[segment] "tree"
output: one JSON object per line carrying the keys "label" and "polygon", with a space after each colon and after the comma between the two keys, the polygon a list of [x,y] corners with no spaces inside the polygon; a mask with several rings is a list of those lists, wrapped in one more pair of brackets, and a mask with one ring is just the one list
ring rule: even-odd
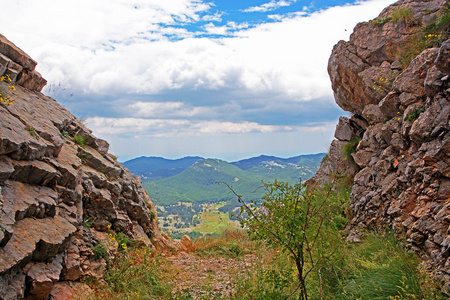
{"label": "tree", "polygon": [[299,284],[296,291],[300,290],[299,300],[308,300],[308,292],[306,282],[308,275],[314,270],[320,271],[319,264],[327,255],[331,255],[341,237],[335,235],[336,230],[331,230],[335,225],[333,218],[333,211],[337,207],[329,204],[329,199],[334,182],[325,190],[313,190],[300,183],[292,186],[287,183],[275,181],[273,184],[263,183],[266,193],[261,204],[254,201],[247,203],[227,183],[223,182],[238,199],[241,204],[240,215],[247,213],[248,217],[240,221],[247,228],[250,238],[256,240],[264,240],[271,245],[280,246],[282,250],[290,255],[295,263],[298,272],[297,276]]}

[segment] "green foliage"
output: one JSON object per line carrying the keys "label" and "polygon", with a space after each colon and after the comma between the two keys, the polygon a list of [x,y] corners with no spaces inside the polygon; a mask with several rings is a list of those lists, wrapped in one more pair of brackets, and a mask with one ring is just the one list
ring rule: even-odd
{"label": "green foliage", "polygon": [[25,128],[30,136],[36,138],[37,140],[38,136],[35,130],[32,126],[27,125],[26,128]]}
{"label": "green foliage", "polygon": [[152,199],[157,199],[157,205],[166,205],[175,204],[179,202],[204,203],[211,202],[219,202],[230,198],[225,187],[216,185],[215,182],[220,181],[232,183],[233,188],[240,191],[245,198],[254,200],[261,199],[265,192],[261,189],[261,179],[268,182],[275,180],[275,178],[294,184],[300,176],[305,180],[313,176],[320,164],[321,156],[316,159],[305,159],[299,158],[299,162],[295,163],[281,165],[276,162],[272,165],[264,166],[253,166],[243,169],[237,166],[224,161],[212,159],[203,159],[196,162],[193,166],[174,176],[156,181],[147,181],[143,182],[143,187],[149,194]]}
{"label": "green foliage", "polygon": [[333,218],[334,212],[342,208],[342,204],[332,205],[330,197],[333,184],[325,191],[312,191],[299,183],[293,186],[287,183],[275,181],[271,184],[264,183],[266,193],[263,197],[263,203],[257,203],[252,201],[248,204],[228,186],[242,204],[241,209],[241,214],[245,213],[249,216],[240,222],[248,229],[249,237],[254,240],[264,241],[270,245],[281,248],[284,253],[289,255],[295,263],[298,274],[297,279],[291,278],[290,283],[298,282],[301,300],[308,300],[308,295],[306,281],[307,277],[317,266],[321,261],[331,254],[341,241],[339,236],[333,234],[333,230],[337,230],[337,227],[342,227],[342,221]]}
{"label": "green foliage", "polygon": [[343,158],[348,159],[346,160],[352,163],[355,164],[355,162],[352,156],[353,153],[355,153],[358,145],[361,140],[360,138],[354,138],[342,145],[341,150],[341,154]]}
{"label": "green foliage", "polygon": [[414,20],[414,18],[411,9],[406,7],[400,7],[393,11],[391,17],[392,22],[397,23],[402,21],[406,22],[407,25],[411,24]]}
{"label": "green foliage", "polygon": [[416,33],[409,38],[405,43],[399,55],[400,61],[404,67],[408,66],[414,58],[424,50],[428,48],[435,47],[439,47],[443,41],[447,40],[450,36],[450,10],[447,6],[439,16],[433,24],[432,22],[429,26],[419,28]]}
{"label": "green foliage", "polygon": [[418,107],[420,108],[416,108],[410,111],[405,118],[406,121],[413,122],[418,118],[419,118],[420,114],[425,111],[425,107]]}
{"label": "green foliage", "polygon": [[260,257],[257,258],[264,262],[256,265],[250,269],[245,269],[236,279],[236,294],[231,299],[247,300],[254,299],[262,300],[283,299],[297,299],[296,290],[297,286],[295,276],[293,260],[280,251],[276,251],[266,248],[262,245],[258,245],[259,253]]}
{"label": "green foliage", "polygon": [[95,258],[97,259],[101,259],[107,257],[108,255],[108,251],[105,245],[101,242],[100,242],[95,246],[91,245],[92,250],[93,248]]}
{"label": "green foliage", "polygon": [[392,17],[385,17],[387,18],[383,18],[375,19],[373,22],[374,24],[380,27],[381,27],[388,22],[392,20]]}
{"label": "green foliage", "polygon": [[163,263],[159,256],[153,257],[150,254],[151,250],[147,248],[138,249],[133,253],[119,255],[115,260],[112,268],[108,270],[104,277],[107,286],[108,294],[96,299],[100,299],[106,296],[110,299],[172,299],[170,291],[172,287],[162,267]]}
{"label": "green foliage", "polygon": [[92,228],[92,225],[93,227],[91,220],[93,219],[91,218],[86,218],[88,219],[84,219],[82,223],[83,227],[88,228]]}
{"label": "green foliage", "polygon": [[116,241],[118,245],[118,249],[121,250],[125,251],[129,249],[127,248],[134,245],[134,241],[127,236],[122,232],[118,232],[114,237],[115,242]]}
{"label": "green foliage", "polygon": [[83,136],[79,135],[75,135],[73,138],[74,143],[84,148],[87,143],[87,139]]}
{"label": "green foliage", "polygon": [[62,136],[66,138],[69,138],[70,136],[68,132],[69,131],[62,130],[61,133]]}
{"label": "green foliage", "polygon": [[[369,232],[360,244],[347,245],[340,247],[333,257],[324,264],[319,277],[319,273],[315,273],[308,286],[322,287],[322,293],[325,299],[422,299],[444,299],[439,297],[436,287],[432,285],[424,272],[418,270],[419,260],[416,256],[404,249],[393,233],[379,232]],[[321,299],[319,290],[312,299]]]}

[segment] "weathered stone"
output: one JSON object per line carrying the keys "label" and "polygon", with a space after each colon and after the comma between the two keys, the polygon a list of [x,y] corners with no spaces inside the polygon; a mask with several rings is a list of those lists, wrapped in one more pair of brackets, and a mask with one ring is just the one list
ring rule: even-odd
{"label": "weathered stone", "polygon": [[362,113],[363,115],[369,123],[370,124],[380,123],[381,122],[385,120],[386,118],[382,112],[378,105],[370,104],[368,105],[366,105]]}
{"label": "weathered stone", "polygon": [[391,118],[396,117],[397,113],[398,111],[399,113],[399,107],[400,103],[398,93],[396,92],[391,91],[382,99],[378,105],[379,105],[380,110],[385,117],[386,115],[386,118]]}
{"label": "weathered stone", "polygon": [[117,167],[98,153],[98,152],[91,148],[87,146],[84,148],[79,148],[79,152],[78,156],[85,162],[85,164],[103,173],[107,176],[112,178],[116,178],[122,175],[123,171],[121,168]]}
{"label": "weathered stone", "polygon": [[2,35],[0,33],[0,53],[11,59],[22,66],[26,69],[32,71],[34,70],[37,64],[37,63],[23,51]]}
{"label": "weathered stone", "polygon": [[29,284],[28,295],[25,299],[34,299],[39,300],[44,299],[48,297],[53,288],[55,283],[59,280],[61,271],[63,267],[62,265],[63,259],[63,254],[59,254],[53,259],[48,263],[43,262],[41,263],[29,263],[24,269],[26,273]]}
{"label": "weathered stone", "polygon": [[29,71],[25,69],[23,72],[21,72],[17,79],[17,83],[27,89],[40,92],[47,83],[47,81],[43,78],[42,77],[40,73],[34,70],[35,71]]}
{"label": "weathered stone", "polygon": [[181,238],[180,243],[185,247],[188,252],[194,251],[196,248],[195,244],[193,242],[189,236],[185,235]]}
{"label": "weathered stone", "polygon": [[428,70],[432,67],[435,60],[438,54],[439,48],[431,48],[423,51],[420,55],[413,59],[413,60],[406,70],[401,73],[395,80],[393,84],[393,90],[401,92],[409,93],[421,97],[425,95],[424,82],[426,78]]}
{"label": "weathered stone", "polygon": [[89,299],[93,292],[90,287],[86,284],[79,282],[57,282],[51,292],[50,296],[52,300],[64,300],[80,298],[81,299]]}
{"label": "weathered stone", "polygon": [[442,72],[448,74],[450,74],[450,40],[446,40],[441,46],[437,57],[435,63],[438,69]]}
{"label": "weathered stone", "polygon": [[[16,88],[8,94],[14,101],[11,106],[0,105],[0,299],[45,299],[56,284],[50,297],[64,299],[67,290],[59,288],[60,272],[64,280],[79,280],[85,277],[93,276],[100,279],[106,269],[107,260],[95,258],[92,246],[105,240],[109,259],[114,259],[115,248],[109,244],[107,233],[110,224],[115,230],[140,239],[147,245],[153,244],[160,248],[182,249],[180,245],[160,235],[154,206],[151,202],[140,181],[108,154],[108,143],[93,136],[91,131],[52,98],[42,95],[39,91],[46,82],[41,76],[26,65],[27,56],[0,38],[0,50],[0,66],[0,74],[10,74]],[[88,142],[85,148],[74,143],[73,137],[78,135],[84,137]],[[7,88],[7,83],[0,82],[1,88]],[[1,51],[9,47],[8,53]],[[7,56],[18,54],[15,58]]]}
{"label": "weathered stone", "polygon": [[60,176],[59,172],[51,166],[41,161],[36,160],[34,161],[14,161],[13,163],[15,171],[11,176],[11,179],[32,184],[41,185],[45,186],[54,181]]}
{"label": "weathered stone", "polygon": [[23,299],[25,292],[26,287],[25,284],[25,275],[21,269],[17,266],[1,274],[0,277],[0,295],[1,299],[6,300],[12,300]]}
{"label": "weathered stone", "polygon": [[30,160],[42,158],[44,156],[48,156],[53,154],[53,145],[50,144],[42,139],[38,139],[30,135],[25,125],[18,119],[10,115],[7,109],[1,106],[0,107],[0,120],[2,120],[2,126],[0,126],[0,154],[7,154],[16,159],[25,159]]}
{"label": "weathered stone", "polygon": [[93,143],[93,146],[100,154],[105,155],[108,153],[109,148],[109,144],[107,141],[100,139],[95,139]]}
{"label": "weathered stone", "polygon": [[[433,105],[420,114],[419,118],[413,123],[409,134],[414,141],[418,142],[423,142],[444,132],[448,132],[449,128],[448,121],[450,117],[450,106],[446,100],[442,99],[433,103]],[[413,108],[412,110],[421,108]]]}
{"label": "weathered stone", "polygon": [[447,86],[446,82],[447,80],[443,78],[445,78],[449,79],[447,75],[439,71],[438,67],[435,65],[428,69],[426,78],[424,84],[425,88],[425,92],[428,97],[434,96],[435,95],[440,91],[446,88]]}
{"label": "weathered stone", "polygon": [[11,175],[14,171],[15,170],[12,164],[12,160],[5,156],[0,156],[0,184],[10,177]]}
{"label": "weathered stone", "polygon": [[38,218],[51,217],[55,216],[56,210],[56,202],[57,194],[51,189],[44,187],[39,187],[8,180],[2,188],[2,194],[3,204],[0,211],[1,221],[2,227],[6,230],[13,227],[16,222],[25,218],[31,217]]}
{"label": "weathered stone", "polygon": [[[49,258],[56,255],[60,250],[65,241],[76,231],[75,227],[62,218],[56,217],[54,218],[34,219],[26,218],[19,221],[14,224],[14,232],[10,240],[4,247],[0,248],[0,273],[4,272],[16,265],[27,260],[44,261]],[[36,247],[39,242],[39,248]]]}
{"label": "weathered stone", "polygon": [[338,125],[336,126],[335,137],[337,139],[341,141],[348,141],[352,139],[355,135],[348,119],[344,117],[340,117]]}

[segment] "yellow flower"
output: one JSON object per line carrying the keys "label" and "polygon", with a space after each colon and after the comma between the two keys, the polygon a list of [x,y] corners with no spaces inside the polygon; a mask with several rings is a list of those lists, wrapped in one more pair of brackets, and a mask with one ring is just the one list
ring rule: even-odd
{"label": "yellow flower", "polygon": [[15,89],[16,91],[15,86],[11,86],[10,85],[9,90],[15,91]]}

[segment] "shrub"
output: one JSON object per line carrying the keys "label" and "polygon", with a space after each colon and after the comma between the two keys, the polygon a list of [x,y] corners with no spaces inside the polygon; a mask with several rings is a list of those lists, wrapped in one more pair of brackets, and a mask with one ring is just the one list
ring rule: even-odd
{"label": "shrub", "polygon": [[392,12],[392,14],[391,18],[392,22],[397,23],[403,21],[408,25],[412,24],[414,22],[414,18],[411,9],[406,7],[400,7]]}
{"label": "shrub", "polygon": [[170,274],[164,264],[164,261],[158,256],[154,257],[151,248],[137,248],[130,252],[118,255],[114,262],[112,267],[107,272],[104,277],[105,285],[103,289],[103,295],[94,299],[102,299],[106,298],[113,299],[172,299],[171,291],[172,287],[170,281]]}
{"label": "shrub", "polygon": [[[367,232],[365,237],[360,244],[347,245],[339,248],[334,257],[324,267],[321,272],[321,280],[317,274],[311,284],[318,285],[322,279],[323,292],[326,299],[444,299],[439,297],[437,289],[431,284],[426,284],[424,272],[417,269],[419,265],[419,258],[409,252],[402,246],[402,242],[398,240],[393,232],[380,232]],[[314,299],[320,299],[318,294]]]}
{"label": "shrub", "polygon": [[35,130],[32,126],[27,125],[26,128],[25,128],[30,136],[36,138],[37,140],[38,136]]}
{"label": "shrub", "polygon": [[413,122],[418,118],[419,118],[420,114],[425,111],[425,107],[418,107],[420,108],[416,108],[410,111],[405,118],[406,121]]}
{"label": "shrub", "polygon": [[341,149],[341,153],[342,157],[346,159],[351,163],[356,164],[352,156],[352,154],[356,152],[357,148],[358,145],[361,140],[361,138],[354,138],[342,145]]}
{"label": "shrub", "polygon": [[297,275],[292,274],[287,278],[283,279],[283,283],[297,285],[300,292],[299,299],[308,300],[307,277],[317,266],[340,242],[340,237],[332,234],[333,222],[332,205],[329,205],[329,198],[333,184],[323,193],[310,190],[300,183],[293,186],[283,182],[275,182],[271,184],[263,183],[266,193],[263,198],[263,202],[259,204],[253,201],[248,204],[243,201],[241,197],[234,192],[228,184],[224,183],[238,197],[238,201],[242,204],[240,214],[247,213],[249,217],[240,221],[248,230],[248,234],[252,240],[264,241],[270,245],[278,247],[294,261]]}
{"label": "shrub", "polygon": [[91,245],[92,250],[93,248],[95,258],[97,259],[101,259],[107,257],[108,255],[108,251],[105,245],[101,242],[100,242],[95,246]]}
{"label": "shrub", "polygon": [[435,22],[425,27],[420,28],[418,31],[407,40],[401,50],[399,57],[401,63],[405,68],[409,65],[414,58],[424,50],[428,48],[435,47],[439,47],[443,41],[447,40],[450,36],[450,9],[446,7],[440,15]]}
{"label": "shrub", "polygon": [[392,17],[387,17],[385,18],[376,19],[372,22],[376,25],[380,27],[384,25],[386,23],[392,20]]}
{"label": "shrub", "polygon": [[87,142],[87,139],[83,136],[79,135],[75,135],[73,138],[74,143],[84,148]]}

